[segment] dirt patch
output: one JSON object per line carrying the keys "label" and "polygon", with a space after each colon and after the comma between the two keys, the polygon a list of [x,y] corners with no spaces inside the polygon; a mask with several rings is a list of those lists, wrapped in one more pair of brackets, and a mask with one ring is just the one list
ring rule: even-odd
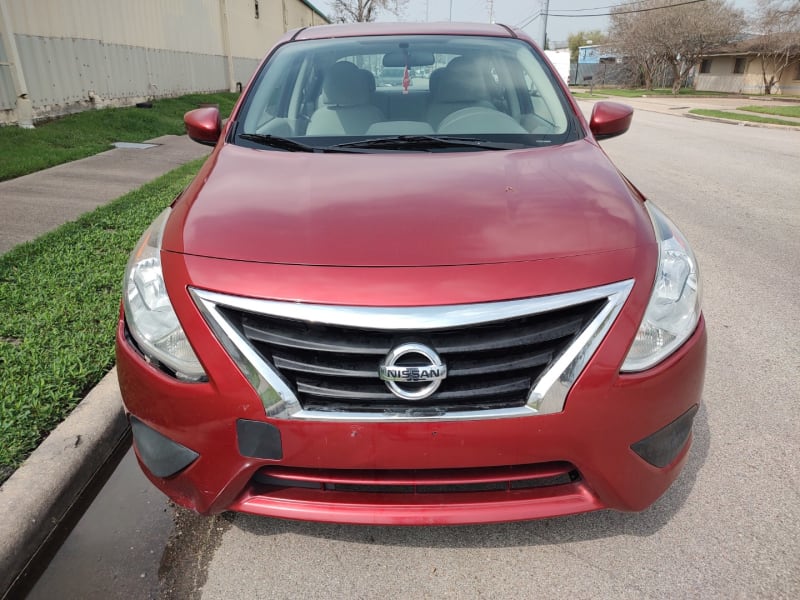
{"label": "dirt patch", "polygon": [[175,507],[175,526],[164,551],[159,569],[160,598],[164,600],[192,600],[199,599],[208,575],[208,566],[221,542],[223,534],[230,528],[235,518],[235,513],[225,513],[211,517],[202,516],[183,508]]}

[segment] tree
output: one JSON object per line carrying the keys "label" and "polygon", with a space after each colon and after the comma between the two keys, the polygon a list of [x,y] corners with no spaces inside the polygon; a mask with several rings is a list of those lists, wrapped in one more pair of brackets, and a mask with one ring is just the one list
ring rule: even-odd
{"label": "tree", "polygon": [[382,10],[396,15],[400,15],[407,4],[408,0],[334,0],[331,5],[335,21],[343,23],[348,22],[372,22]]}
{"label": "tree", "polygon": [[599,30],[593,30],[589,31],[581,31],[568,35],[568,47],[570,51],[570,59],[573,63],[577,62],[579,47],[586,45],[588,41],[591,41],[593,45],[597,45],[606,43],[608,39],[607,35]]}
{"label": "tree", "polygon": [[616,52],[624,57],[625,62],[634,66],[634,73],[632,78],[636,85],[643,85],[645,89],[650,90],[654,88],[654,75],[666,66],[666,59],[664,51],[652,43],[657,34],[654,21],[650,19],[637,19],[632,14],[614,15],[611,21],[610,36]]}
{"label": "tree", "polygon": [[670,0],[643,0],[635,4],[627,3],[612,9],[610,30],[614,45],[624,54],[637,63],[647,82],[648,72],[652,84],[653,65],[666,64],[672,76],[672,93],[677,94],[698,61],[712,48],[732,41],[742,30],[744,23],[743,15],[723,0],[708,0],[687,4]]}
{"label": "tree", "polygon": [[756,53],[760,62],[765,95],[770,95],[774,87],[780,80],[785,70],[800,61],[800,0],[758,0],[753,24],[759,35],[752,40],[752,48]]}

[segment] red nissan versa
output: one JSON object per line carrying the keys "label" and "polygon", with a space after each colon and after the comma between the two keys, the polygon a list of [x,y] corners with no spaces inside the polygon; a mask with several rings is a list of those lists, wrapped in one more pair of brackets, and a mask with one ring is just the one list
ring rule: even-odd
{"label": "red nissan versa", "polygon": [[[118,374],[138,458],[149,479],[178,504],[206,514],[230,510],[287,518],[353,523],[446,524],[521,520],[609,508],[633,512],[651,505],[675,479],[686,459],[703,383],[706,340],[697,263],[685,238],[670,220],[617,171],[596,141],[626,132],[633,112],[623,105],[598,102],[588,124],[547,60],[524,33],[499,25],[443,24],[376,24],[315,27],[290,32],[270,51],[223,128],[216,108],[197,109],[184,117],[191,138],[216,147],[194,181],[146,230],[127,264],[117,343]],[[375,86],[384,68],[401,68],[420,75],[398,86]]]}

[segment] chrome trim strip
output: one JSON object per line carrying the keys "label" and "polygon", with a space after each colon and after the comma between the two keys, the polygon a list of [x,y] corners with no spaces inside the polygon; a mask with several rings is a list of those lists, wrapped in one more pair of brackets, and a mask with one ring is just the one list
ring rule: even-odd
{"label": "chrome trim strip", "polygon": [[621,282],[562,294],[518,300],[459,305],[408,307],[369,307],[311,304],[295,302],[264,300],[224,295],[195,288],[189,288],[206,301],[250,312],[302,321],[316,322],[339,326],[390,331],[424,329],[440,329],[498,321],[546,312],[572,305],[608,297],[629,283],[632,287],[633,280]]}
{"label": "chrome trim strip", "polygon": [[219,312],[217,304],[204,298],[202,292],[193,288],[188,289],[201,313],[218,339],[253,387],[261,399],[266,415],[273,418],[287,418],[302,411],[302,407],[291,389],[279,374],[270,367],[248,341],[242,337],[224,316]]}
{"label": "chrome trim strip", "polygon": [[[437,419],[464,420],[506,418],[555,413],[562,410],[569,391],[597,349],[619,314],[634,284],[634,280],[630,279],[598,287],[555,295],[517,300],[461,305],[413,307],[364,307],[310,304],[256,299],[226,295],[190,287],[189,292],[211,328],[260,397],[268,417],[279,419],[296,419],[326,421],[421,421]],[[542,313],[603,298],[608,301],[595,317],[540,377],[530,392],[526,406],[516,408],[468,411],[450,411],[409,407],[404,411],[377,413],[318,411],[304,410],[288,384],[260,355],[219,310],[220,306],[278,317],[366,329],[389,330],[441,329],[486,323]]]}

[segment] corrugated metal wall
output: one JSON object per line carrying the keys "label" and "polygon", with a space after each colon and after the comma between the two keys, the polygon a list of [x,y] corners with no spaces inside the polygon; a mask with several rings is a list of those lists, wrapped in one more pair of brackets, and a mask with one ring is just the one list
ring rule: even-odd
{"label": "corrugated metal wall", "polygon": [[14,86],[11,70],[11,66],[7,64],[9,60],[5,50],[5,44],[2,43],[3,39],[0,32],[0,111],[14,109],[16,96]]}
{"label": "corrugated metal wall", "polygon": [[[229,84],[222,14],[227,13],[234,82],[246,84],[267,49],[288,29],[326,21],[302,0],[260,0],[257,19],[254,0],[72,0],[0,0],[5,4],[28,90],[35,117],[40,118],[107,104],[125,104],[147,98],[228,89]],[[15,122],[16,94],[11,66],[0,64],[0,123]],[[0,44],[0,63],[9,63],[5,44]]]}

